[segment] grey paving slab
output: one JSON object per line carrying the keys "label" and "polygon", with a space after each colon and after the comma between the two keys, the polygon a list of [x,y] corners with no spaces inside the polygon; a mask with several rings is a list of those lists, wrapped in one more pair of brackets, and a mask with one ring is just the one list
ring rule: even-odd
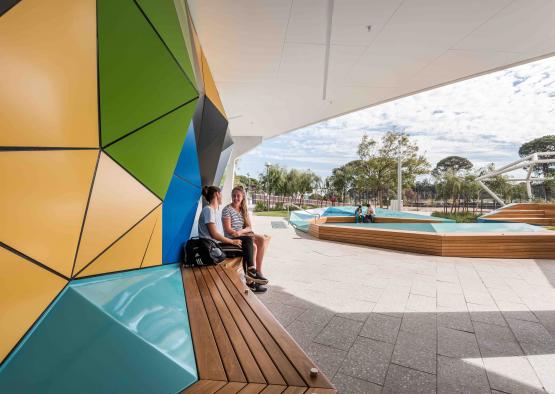
{"label": "grey paving slab", "polygon": [[482,357],[511,357],[523,355],[523,351],[518,343],[509,327],[476,322],[474,324],[476,338]]}
{"label": "grey paving slab", "polygon": [[402,366],[391,364],[389,368],[382,393],[400,394],[425,393],[436,393],[436,376],[434,375],[411,369]]}
{"label": "grey paving slab", "polygon": [[326,326],[328,322],[322,322],[304,321],[297,319],[287,326],[287,330],[299,345],[303,348],[305,348],[311,344],[316,337]]}
{"label": "grey paving slab", "polygon": [[396,317],[374,313],[369,316],[361,330],[359,335],[369,338],[394,344],[401,324],[401,317]]}
{"label": "grey paving slab", "polygon": [[416,312],[429,313],[429,312],[433,313],[436,311],[437,301],[436,296],[432,297],[416,294],[410,294],[407,301],[406,307],[406,311],[412,311]]}
{"label": "grey paving slab", "polygon": [[437,320],[437,326],[442,327],[450,328],[456,330],[470,332],[474,332],[474,327],[468,312],[453,312],[448,308],[438,307]]}
{"label": "grey paving slab", "polygon": [[348,353],[339,371],[341,373],[378,384],[383,385],[385,379],[388,366],[390,362],[393,349],[393,345],[359,336]]}
{"label": "grey paving slab", "polygon": [[298,316],[302,314],[306,310],[300,308],[285,304],[276,302],[266,302],[265,305],[272,313],[283,326],[286,327],[295,320]]}
{"label": "grey paving slab", "polygon": [[344,350],[348,350],[354,342],[364,323],[355,320],[343,318],[335,315],[330,321],[326,327],[322,330],[314,340],[314,342]]}
{"label": "grey paving slab", "polygon": [[555,393],[555,354],[543,354],[541,355],[531,355],[527,356],[527,358],[534,369],[544,388],[548,393]]}
{"label": "grey paving slab", "polygon": [[[542,324],[514,319],[507,319],[510,328],[526,354],[532,355],[551,354],[555,354],[555,340]],[[554,367],[554,374],[555,372],[555,365]]]}
{"label": "grey paving slab", "polygon": [[400,329],[406,332],[411,332],[411,333],[420,335],[426,338],[431,338],[435,339],[437,335],[436,333],[437,325],[437,317],[436,313],[422,313],[406,312],[403,316]]}
{"label": "grey paving slab", "polygon": [[498,308],[505,318],[517,319],[518,320],[524,320],[534,322],[539,322],[538,318],[529,309],[525,304],[512,302],[502,301],[497,301]]}
{"label": "grey paving slab", "polygon": [[333,382],[337,389],[338,393],[347,394],[359,394],[363,393],[368,394],[378,394],[382,392],[382,386],[360,379],[350,376],[343,374],[339,373],[333,378]]}
{"label": "grey paving slab", "polygon": [[438,327],[438,354],[445,356],[464,358],[480,357],[480,353],[475,335],[472,333],[450,329],[443,327]]}
{"label": "grey paving slab", "polygon": [[528,361],[526,357],[498,357],[494,358],[484,358],[483,360],[488,376],[490,387],[508,393],[545,393],[536,373]]}
{"label": "grey paving slab", "polygon": [[507,324],[501,313],[498,311],[497,306],[484,305],[478,304],[467,303],[467,306],[470,313],[471,320],[484,323],[501,325],[502,326],[506,326]]}
{"label": "grey paving slab", "polygon": [[392,362],[407,367],[432,374],[436,374],[436,353],[437,343],[435,337],[425,336],[408,332],[400,331],[395,345],[392,357]]}
{"label": "grey paving slab", "polygon": [[316,343],[313,342],[304,348],[307,354],[329,378],[336,374],[347,354],[347,351],[342,350],[327,346]]}
{"label": "grey paving slab", "polygon": [[477,365],[473,365],[465,361],[458,358],[453,358],[442,356],[438,356],[437,391],[439,393],[451,394],[454,393],[490,393],[490,388],[486,373],[481,363],[481,359],[477,359]]}

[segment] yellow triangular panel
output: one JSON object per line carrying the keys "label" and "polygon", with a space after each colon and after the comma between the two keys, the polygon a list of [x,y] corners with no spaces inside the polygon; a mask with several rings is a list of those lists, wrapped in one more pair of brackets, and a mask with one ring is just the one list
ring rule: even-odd
{"label": "yellow triangular panel", "polygon": [[71,272],[98,155],[98,150],[64,150],[54,151],[9,151],[0,153],[0,176],[1,180],[0,205],[0,240],[9,246],[62,274],[69,277]]}
{"label": "yellow triangular panel", "polygon": [[217,89],[214,81],[209,67],[203,51],[201,49],[201,53],[203,76],[204,80],[205,94],[212,102],[217,107],[224,117],[227,117]]}
{"label": "yellow triangular panel", "polygon": [[140,267],[150,238],[159,216],[161,212],[161,206],[139,223],[82,271],[76,277],[81,277],[132,269]]}
{"label": "yellow triangular panel", "polygon": [[162,219],[161,208],[150,240],[149,245],[143,260],[142,267],[154,266],[162,264]]}
{"label": "yellow triangular panel", "polygon": [[204,94],[204,85],[202,71],[202,59],[200,42],[193,23],[189,12],[188,16],[189,24],[189,28],[191,32],[192,43],[191,58],[194,64],[193,65],[195,71],[195,75],[197,79],[197,83],[198,89],[200,94]]}
{"label": "yellow triangular panel", "polygon": [[97,76],[96,21],[96,0],[24,0],[0,17],[0,146],[98,147]]}
{"label": "yellow triangular panel", "polygon": [[7,355],[66,284],[67,281],[29,261],[0,247],[0,360],[0,364]]}
{"label": "yellow triangular panel", "polygon": [[105,154],[101,153],[82,236],[75,266],[73,273],[77,273],[102,252],[112,243],[142,219],[160,203],[159,199],[136,180]]}

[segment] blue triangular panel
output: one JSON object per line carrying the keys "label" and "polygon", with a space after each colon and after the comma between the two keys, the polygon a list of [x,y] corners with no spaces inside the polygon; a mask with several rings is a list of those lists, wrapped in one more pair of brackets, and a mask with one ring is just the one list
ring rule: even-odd
{"label": "blue triangular panel", "polygon": [[183,179],[200,188],[201,188],[201,180],[195,136],[193,121],[191,121],[187,133],[186,138],[181,151],[174,173],[174,174]]}
{"label": "blue triangular panel", "polygon": [[171,182],[163,204],[163,263],[169,263],[178,262],[182,257],[182,252],[183,244],[189,239],[199,199],[202,191],[197,187],[186,182],[174,175]]}
{"label": "blue triangular panel", "polygon": [[60,296],[44,316],[40,319],[0,370],[0,392],[35,393],[70,393],[129,392],[138,393],[161,392],[176,393],[197,381],[197,376],[180,271],[177,266],[171,265],[73,281]]}

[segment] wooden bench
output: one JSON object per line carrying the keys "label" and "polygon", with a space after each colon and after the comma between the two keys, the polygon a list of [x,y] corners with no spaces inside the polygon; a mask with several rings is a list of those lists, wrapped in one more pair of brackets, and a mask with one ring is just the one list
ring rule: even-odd
{"label": "wooden bench", "polygon": [[199,268],[182,268],[182,272],[199,381],[182,392],[185,393],[222,393],[263,394],[284,393],[293,394],[310,393],[331,394],[337,391],[322,372],[314,373],[315,365],[257,297],[243,283],[237,270],[237,262],[231,262],[226,269],[222,265]]}

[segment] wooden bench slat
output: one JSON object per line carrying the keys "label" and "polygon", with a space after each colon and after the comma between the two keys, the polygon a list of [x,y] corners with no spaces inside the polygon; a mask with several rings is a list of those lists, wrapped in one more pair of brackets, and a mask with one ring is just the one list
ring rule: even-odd
{"label": "wooden bench slat", "polygon": [[242,394],[257,394],[259,393],[266,388],[267,385],[265,384],[250,383],[245,386],[239,393]]}
{"label": "wooden bench slat", "polygon": [[[294,340],[262,303],[250,290],[247,294],[243,293],[239,293],[242,298],[248,303],[252,310],[271,336],[275,341],[301,376],[305,383],[308,387],[335,388],[323,373],[319,373],[315,376],[310,375],[311,368],[315,368],[315,365]],[[238,276],[232,274],[226,270],[219,269],[218,272],[226,275],[229,280],[236,285],[236,289],[244,287]],[[303,386],[304,384],[295,384],[288,381],[288,385],[299,386]]]}
{"label": "wooden bench slat", "polygon": [[191,331],[195,353],[197,369],[200,379],[210,381],[222,381],[227,380],[227,378],[217,345],[209,322],[199,290],[192,270],[182,270],[182,277],[185,289],[186,301],[188,312]]}
{"label": "wooden bench slat", "polygon": [[203,380],[200,380],[194,384],[181,392],[181,394],[211,394],[215,393],[222,387],[228,383],[225,381]]}
{"label": "wooden bench slat", "polygon": [[287,387],[286,386],[274,385],[268,385],[265,389],[260,392],[260,394],[280,394],[284,392]]}
{"label": "wooden bench slat", "polygon": [[246,385],[246,383],[233,382],[229,382],[219,390],[215,393],[220,394],[236,394],[240,392]]}
{"label": "wooden bench slat", "polygon": [[[199,269],[193,269],[193,270],[203,303],[215,338],[228,380],[236,382],[247,382],[236,354],[219,315],[205,282]],[[201,348],[199,353],[204,353]]]}
{"label": "wooden bench slat", "polygon": [[226,304],[207,269],[200,270],[217,309],[236,354],[248,382],[259,383],[267,383],[243,335]]}
{"label": "wooden bench slat", "polygon": [[[294,366],[270,333],[260,320],[249,304],[243,297],[246,294],[239,289],[247,289],[238,276],[227,270],[217,267],[215,271],[220,277],[258,337],[277,368],[283,377],[286,385],[303,386],[306,384]],[[235,283],[228,278],[235,277]],[[250,295],[255,297],[249,289]],[[283,330],[281,326],[276,326]]]}
{"label": "wooden bench slat", "polygon": [[269,384],[285,385],[286,383],[279,371],[268,354],[265,348],[251,326],[249,322],[237,304],[234,298],[217,273],[214,267],[210,267],[204,272],[209,274],[214,284],[219,291],[230,312],[238,326],[261,370],[266,379]]}
{"label": "wooden bench slat", "polygon": [[300,387],[290,386],[282,393],[285,394],[302,394],[308,392],[309,388],[305,387]]}

